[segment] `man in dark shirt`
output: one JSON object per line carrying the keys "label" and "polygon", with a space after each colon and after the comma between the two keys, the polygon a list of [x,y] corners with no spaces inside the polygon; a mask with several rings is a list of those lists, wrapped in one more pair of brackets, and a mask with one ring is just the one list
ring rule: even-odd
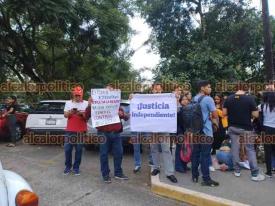
{"label": "man in dark shirt", "polygon": [[251,123],[252,118],[258,118],[259,114],[255,100],[253,96],[247,95],[245,91],[239,90],[234,94],[229,96],[224,103],[223,114],[228,116],[228,120],[229,126],[228,133],[231,139],[231,143],[232,145],[231,150],[233,158],[234,170],[234,175],[237,177],[241,176],[239,163],[240,161],[239,153],[240,149],[240,142],[243,141],[245,146],[250,166],[251,172],[252,177],[250,178],[254,181],[261,181],[265,179],[265,176],[259,173],[259,169],[257,165],[256,153],[255,151],[254,144],[256,136],[253,131],[252,122]]}
{"label": "man in dark shirt", "polygon": [[11,147],[15,147],[16,143],[16,118],[15,113],[17,109],[17,98],[14,96],[10,96],[6,101],[7,103],[6,108],[6,112],[1,116],[3,117],[7,117],[8,126],[12,143],[11,143],[6,146]]}

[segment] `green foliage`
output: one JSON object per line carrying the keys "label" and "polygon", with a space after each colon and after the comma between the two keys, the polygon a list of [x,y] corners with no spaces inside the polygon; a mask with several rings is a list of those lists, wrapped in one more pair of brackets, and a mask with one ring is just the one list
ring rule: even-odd
{"label": "green foliage", "polygon": [[198,79],[209,79],[214,85],[217,81],[224,80],[245,80],[262,81],[263,77],[263,69],[262,65],[263,55],[262,22],[260,13],[257,13],[255,9],[248,8],[248,0],[239,1],[227,0],[143,0],[136,0],[141,12],[149,24],[153,29],[153,36],[152,40],[153,47],[157,48],[162,58],[161,62],[156,70],[156,77],[171,74],[175,77],[185,74],[192,82]]}
{"label": "green foliage", "polygon": [[[1,54],[0,69],[6,69],[16,75],[21,82],[24,82],[26,78],[36,82],[48,82],[56,80],[68,80],[72,82],[81,82],[88,90],[92,87],[100,87],[111,81],[129,79],[135,78],[137,74],[131,70],[129,62],[129,51],[121,48],[128,42],[131,32],[128,19],[133,11],[133,5],[127,0],[78,0],[74,1],[68,0],[2,0],[0,3],[0,48]],[[57,96],[60,94],[47,94]]]}

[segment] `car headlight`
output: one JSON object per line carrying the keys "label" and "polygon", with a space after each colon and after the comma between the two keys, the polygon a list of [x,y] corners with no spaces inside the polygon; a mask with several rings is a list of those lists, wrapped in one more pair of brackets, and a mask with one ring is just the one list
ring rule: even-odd
{"label": "car headlight", "polygon": [[21,190],[21,191],[17,193],[15,201],[16,202],[16,206],[38,206],[39,199],[37,195],[33,192],[31,192],[27,190]]}

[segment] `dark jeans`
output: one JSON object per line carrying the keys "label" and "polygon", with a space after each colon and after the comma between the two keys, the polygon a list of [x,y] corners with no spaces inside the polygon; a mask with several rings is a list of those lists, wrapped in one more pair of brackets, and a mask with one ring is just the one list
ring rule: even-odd
{"label": "dark jeans", "polygon": [[65,165],[67,169],[71,169],[72,165],[72,151],[74,147],[75,149],[75,160],[73,165],[73,169],[75,170],[79,170],[79,167],[81,163],[82,153],[83,143],[81,142],[76,142],[76,137],[80,135],[80,133],[72,132],[66,132],[65,137],[64,147],[65,153]]}
{"label": "dark jeans", "polygon": [[187,163],[181,160],[180,156],[180,152],[182,145],[183,144],[176,143],[175,158],[175,170],[179,172],[185,172],[187,169]]}
{"label": "dark jeans", "polygon": [[16,116],[13,114],[9,114],[7,117],[9,131],[10,133],[11,142],[14,144],[16,143]]}
{"label": "dark jeans", "polygon": [[264,128],[265,136],[266,136],[264,144],[265,158],[267,174],[272,174],[272,155],[275,150],[275,141],[269,141],[274,139],[272,138],[268,138],[266,135],[275,135],[275,128],[264,126]]}
{"label": "dark jeans", "polygon": [[207,137],[208,140],[211,139],[212,139],[212,141],[206,141],[208,142],[202,143],[204,142],[199,143],[195,143],[191,146],[193,146],[191,161],[192,163],[192,177],[195,178],[199,176],[199,172],[198,169],[199,165],[201,165],[201,169],[203,180],[203,181],[207,181],[211,179],[210,177],[209,168],[209,160],[211,157],[210,155],[211,149],[213,138],[211,137]]}
{"label": "dark jeans", "polygon": [[109,167],[108,158],[109,151],[113,150],[112,151],[114,164],[114,174],[115,176],[119,176],[123,174],[122,168],[121,165],[122,165],[123,153],[122,139],[119,133],[113,132],[105,132],[100,134],[103,134],[105,137],[105,142],[101,144],[100,145],[100,156],[101,172],[103,177],[104,177],[108,176],[110,171]]}

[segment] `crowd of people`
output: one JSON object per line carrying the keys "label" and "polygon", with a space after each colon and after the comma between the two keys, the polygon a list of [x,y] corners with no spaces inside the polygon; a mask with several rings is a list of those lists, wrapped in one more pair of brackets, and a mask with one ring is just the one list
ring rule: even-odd
{"label": "crowd of people", "polygon": [[[150,143],[150,151],[148,157],[148,161],[151,167],[151,175],[156,176],[161,172],[160,165],[160,156],[163,160],[163,171],[167,178],[173,183],[178,183],[174,172],[183,173],[189,172],[193,175],[191,181],[198,184],[200,176],[199,168],[200,167],[202,179],[201,184],[204,186],[218,186],[220,183],[211,178],[211,173],[218,169],[222,171],[232,171],[235,177],[240,177],[242,166],[251,170],[251,180],[256,181],[262,181],[267,177],[272,177],[274,149],[273,135],[275,135],[275,92],[273,88],[268,88],[262,95],[261,104],[257,106],[254,96],[240,88],[234,93],[227,96],[220,94],[216,94],[211,98],[211,86],[208,80],[200,80],[197,85],[197,93],[193,98],[190,91],[182,91],[181,87],[176,85],[173,92],[177,100],[177,134],[161,133],[144,133],[132,132],[132,139],[134,151],[134,173],[141,172],[142,163],[141,152],[142,136],[149,138],[153,138],[154,142]],[[72,90],[72,99],[66,102],[64,110],[64,116],[68,119],[67,123],[64,147],[65,153],[65,165],[64,174],[67,175],[72,172],[76,175],[80,175],[80,167],[82,154],[83,142],[76,143],[71,141],[73,137],[78,137],[87,133],[87,121],[91,116],[91,110],[93,102],[92,97],[87,101],[83,99],[83,90],[79,85]],[[107,183],[112,183],[108,159],[109,153],[112,152],[114,164],[114,176],[116,179],[127,180],[128,178],[124,173],[122,167],[123,153],[122,138],[120,134],[123,130],[122,122],[118,123],[97,127],[98,135],[104,136],[105,140],[100,146],[100,167],[103,181]],[[190,123],[186,118],[186,112],[200,108],[202,123],[202,129],[196,133],[190,130]],[[264,175],[260,170],[257,163],[256,150],[257,142],[259,142],[259,136],[264,147],[266,170]],[[9,116],[10,126],[10,131],[14,131],[14,113],[16,109],[16,98],[12,96],[9,100],[7,112],[3,114]],[[156,94],[163,93],[163,86],[159,83],[153,83],[151,93]],[[120,107],[118,114],[120,119],[129,120],[129,115]],[[114,88],[112,84],[107,84],[106,89],[113,90]],[[73,164],[72,152],[75,147],[75,159]],[[14,135],[12,132],[13,143],[8,146],[15,146]],[[255,122],[257,122],[257,131],[260,135],[256,135]],[[130,101],[134,95],[130,95]],[[195,136],[199,138],[194,141]]]}
{"label": "crowd of people", "polygon": [[[199,166],[202,174],[202,185],[209,186],[217,186],[220,184],[211,178],[210,171],[214,171],[219,168],[222,171],[232,171],[236,177],[240,177],[242,167],[250,169],[252,181],[261,181],[265,179],[265,176],[272,177],[272,158],[274,150],[274,146],[272,141],[266,142],[266,138],[262,139],[264,145],[266,165],[266,173],[264,176],[260,171],[257,162],[255,145],[257,137],[253,125],[253,119],[260,119],[262,131],[266,135],[275,135],[275,92],[270,90],[263,93],[262,103],[260,109],[257,105],[254,97],[240,88],[236,93],[226,96],[219,94],[215,94],[213,99],[211,96],[211,84],[207,81],[198,81],[198,94],[193,97],[190,91],[182,91],[179,86],[175,86],[174,91],[178,104],[178,116],[177,123],[178,127],[176,138],[170,138],[175,134],[163,133],[142,133],[132,132],[132,136],[134,152],[134,166],[133,173],[141,172],[141,148],[140,135],[155,139],[150,145],[150,152],[148,156],[149,163],[152,168],[151,175],[154,176],[160,173],[160,155],[163,159],[163,163],[164,173],[171,182],[178,183],[174,172],[185,173],[191,170],[192,177],[192,181],[196,183],[199,181]],[[129,178],[123,173],[122,166],[123,153],[122,140],[120,134],[123,129],[121,122],[97,128],[99,135],[104,135],[106,141],[100,145],[100,160],[102,177],[105,183],[111,183],[110,171],[108,161],[108,153],[112,151],[114,162],[114,178],[126,180]],[[65,117],[68,117],[67,138],[73,133],[86,132],[87,128],[85,122],[90,118],[92,101],[91,97],[88,102],[84,101],[79,101],[84,94],[80,87],[79,90],[73,92],[74,100],[67,103],[65,109]],[[207,138],[200,138],[196,143],[192,142],[192,138],[188,140],[188,132],[186,126],[186,120],[181,118],[185,108],[196,103],[200,105],[203,122],[203,128],[198,134]],[[68,174],[71,169],[71,146],[68,146],[70,137],[65,143],[66,163],[66,167],[63,174]],[[79,176],[79,167],[81,156],[78,148],[76,146],[76,159],[73,169],[75,174]],[[161,84],[155,83],[152,87],[152,93],[162,93],[163,89]],[[127,121],[130,117],[120,108],[119,113],[119,117]],[[83,130],[78,124],[76,121],[83,121]],[[107,89],[114,89],[112,85],[107,85]],[[75,113],[74,108],[83,107]],[[173,145],[175,145],[175,153],[172,152]],[[182,142],[178,137],[184,137]],[[158,141],[160,135],[162,141]],[[184,158],[183,153],[187,151]],[[191,161],[191,167],[188,166]],[[190,154],[190,158],[186,157]],[[132,95],[129,98],[131,101]]]}

